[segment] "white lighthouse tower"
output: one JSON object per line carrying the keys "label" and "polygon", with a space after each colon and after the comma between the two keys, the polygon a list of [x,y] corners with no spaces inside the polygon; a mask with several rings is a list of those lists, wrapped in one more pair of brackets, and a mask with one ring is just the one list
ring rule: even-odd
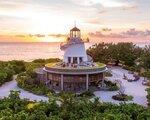
{"label": "white lighthouse tower", "polygon": [[81,38],[81,33],[80,28],[79,30],[76,26],[70,30],[70,36],[67,40],[67,43],[61,45],[60,49],[64,51],[63,62],[67,64],[76,64],[78,65],[84,63],[88,61],[87,58],[86,50],[85,47],[84,42]]}

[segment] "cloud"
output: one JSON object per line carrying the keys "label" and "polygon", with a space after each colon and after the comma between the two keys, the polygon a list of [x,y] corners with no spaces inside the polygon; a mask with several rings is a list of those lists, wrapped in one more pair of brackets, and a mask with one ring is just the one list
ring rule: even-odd
{"label": "cloud", "polygon": [[[40,37],[45,37],[48,35],[41,34],[27,34],[29,35],[17,34],[19,35],[15,35],[15,37],[27,37],[27,36],[31,37],[35,37],[42,38]],[[67,37],[67,35],[63,34],[50,34],[47,36],[51,37],[55,37],[58,38],[63,37]]]}
{"label": "cloud", "polygon": [[70,0],[76,4],[82,5],[85,6],[91,6],[97,4],[99,4],[103,6],[104,7],[122,7],[129,6],[129,3],[123,0],[118,1],[120,0]]}
{"label": "cloud", "polygon": [[94,32],[89,33],[89,36],[94,37],[102,37],[107,38],[105,37],[118,38],[123,38],[138,37],[145,37],[150,36],[150,30],[148,30],[148,29],[143,31],[139,30],[137,30],[134,28],[132,29],[130,29],[124,32],[118,33],[103,34],[101,31],[97,31],[93,33]]}
{"label": "cloud", "polygon": [[134,27],[133,29],[131,29],[125,32],[122,32],[122,35],[130,37],[133,36],[140,36],[138,37],[143,36],[150,36],[150,30],[148,30],[148,29],[144,31],[138,30],[137,31]]}
{"label": "cloud", "polygon": [[109,28],[102,28],[102,31],[106,32],[110,32],[112,30]]}
{"label": "cloud", "polygon": [[95,18],[96,19],[91,19],[85,22],[92,24],[102,24],[102,23],[99,19]]}
{"label": "cloud", "polygon": [[97,32],[92,33],[94,32],[91,32],[90,31],[89,36],[94,37],[105,37],[105,36],[102,32],[98,31],[95,31]]}
{"label": "cloud", "polygon": [[97,13],[101,14],[107,13],[107,10],[102,10]]}
{"label": "cloud", "polygon": [[67,37],[67,35],[63,34],[49,34],[48,36],[59,38],[62,37]]}
{"label": "cloud", "polygon": [[138,6],[136,5],[132,5],[134,6],[122,7],[122,10],[126,11],[129,10],[137,10],[138,8]]}
{"label": "cloud", "polygon": [[89,33],[89,36],[93,37],[97,37],[108,38],[106,37],[111,38],[109,37],[114,38],[123,38],[126,37],[120,34],[114,33],[107,34],[107,35],[102,33],[100,30],[99,32],[97,31],[94,33]]}
{"label": "cloud", "polygon": [[15,35],[15,37],[20,37],[25,38],[27,36],[25,35]]}

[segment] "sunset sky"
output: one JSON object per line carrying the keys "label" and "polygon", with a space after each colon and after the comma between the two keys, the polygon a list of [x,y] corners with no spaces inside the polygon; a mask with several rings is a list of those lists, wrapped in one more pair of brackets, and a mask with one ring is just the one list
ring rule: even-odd
{"label": "sunset sky", "polygon": [[0,41],[3,42],[56,42],[63,41],[69,31],[74,25],[74,21],[76,21],[77,26],[81,29],[83,37],[89,37],[93,41],[122,41],[145,42],[150,42],[150,0],[0,0]]}

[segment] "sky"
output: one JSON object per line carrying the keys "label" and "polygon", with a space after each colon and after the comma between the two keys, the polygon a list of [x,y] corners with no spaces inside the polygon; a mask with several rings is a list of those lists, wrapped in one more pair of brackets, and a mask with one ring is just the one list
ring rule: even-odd
{"label": "sky", "polygon": [[119,41],[126,42],[150,42],[150,13],[149,15],[150,7],[150,0],[0,0],[0,42],[60,42],[64,41],[67,35],[69,34],[69,30],[74,26],[74,21],[76,21],[76,26],[81,29],[83,38],[89,37],[91,41],[102,42],[100,41],[109,42]]}

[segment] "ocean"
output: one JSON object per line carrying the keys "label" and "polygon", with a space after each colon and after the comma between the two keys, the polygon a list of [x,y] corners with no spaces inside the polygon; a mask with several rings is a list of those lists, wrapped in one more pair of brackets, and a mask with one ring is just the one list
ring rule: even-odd
{"label": "ocean", "polygon": [[[38,43],[15,43],[11,42],[3,43],[4,42],[0,43],[0,61],[18,60],[32,61],[32,60],[40,58],[46,59],[47,58],[59,58],[61,59],[63,55],[63,53],[60,49],[60,43],[56,42],[58,43],[47,42],[46,44],[46,42]],[[93,45],[95,43],[87,43],[86,44],[85,43],[86,49]],[[137,44],[141,47],[143,47],[148,44],[145,43],[139,43]]]}

